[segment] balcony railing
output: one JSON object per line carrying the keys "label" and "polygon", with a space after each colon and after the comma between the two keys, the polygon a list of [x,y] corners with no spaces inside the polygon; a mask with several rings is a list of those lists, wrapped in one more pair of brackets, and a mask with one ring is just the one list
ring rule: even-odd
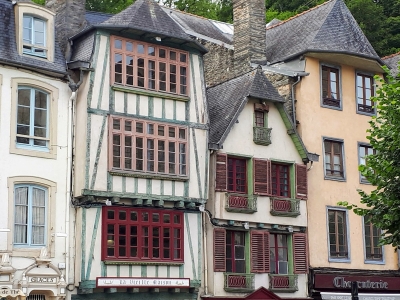
{"label": "balcony railing", "polygon": [[278,216],[296,217],[301,214],[300,213],[300,200],[296,199],[282,198],[277,198],[271,197],[270,206],[270,211],[271,215]]}
{"label": "balcony railing", "polygon": [[257,196],[255,195],[251,195],[232,193],[227,193],[226,196],[226,211],[232,212],[249,213],[253,213],[257,211]]}
{"label": "balcony railing", "polygon": [[298,276],[296,275],[291,275],[273,274],[269,274],[269,289],[274,292],[294,292],[298,291]]}
{"label": "balcony railing", "polygon": [[255,144],[264,145],[266,146],[271,144],[271,134],[272,128],[258,127],[253,127],[253,140]]}
{"label": "balcony railing", "polygon": [[236,273],[224,273],[224,287],[225,291],[232,292],[250,292],[254,290],[254,274]]}

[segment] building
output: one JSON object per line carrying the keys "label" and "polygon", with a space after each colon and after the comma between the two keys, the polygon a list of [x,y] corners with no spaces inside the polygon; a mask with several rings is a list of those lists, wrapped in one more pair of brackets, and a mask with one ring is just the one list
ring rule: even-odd
{"label": "building", "polygon": [[73,276],[70,271],[68,263],[70,239],[73,234],[70,225],[70,210],[71,184],[70,173],[72,153],[71,142],[72,135],[71,131],[72,113],[65,60],[58,44],[54,39],[54,13],[43,7],[30,2],[0,0],[0,26],[1,30],[0,57],[0,97],[1,101],[0,138],[2,142],[0,148],[0,205],[1,209],[0,228],[0,297],[44,300],[65,298],[67,286]]}
{"label": "building", "polygon": [[[203,225],[202,215],[198,207],[205,204],[208,192],[208,116],[202,64],[202,56],[207,50],[188,36],[153,0],[138,0],[124,11],[113,16],[96,13],[84,13],[84,1],[74,1],[82,15],[76,19],[79,24],[86,24],[83,30],[71,37],[70,54],[68,66],[79,80],[77,84],[74,166],[74,203],[76,214],[76,243],[73,248],[75,267],[75,289],[71,294],[72,299],[94,299],[112,297],[123,299],[197,299],[202,280],[203,256],[202,239]],[[63,5],[57,4],[56,9],[64,11]]]}

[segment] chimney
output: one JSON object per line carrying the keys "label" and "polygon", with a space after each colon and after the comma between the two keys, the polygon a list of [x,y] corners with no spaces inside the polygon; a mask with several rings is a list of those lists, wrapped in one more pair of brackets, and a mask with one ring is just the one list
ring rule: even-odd
{"label": "chimney", "polygon": [[233,0],[234,37],[234,66],[236,75],[249,71],[251,63],[262,64],[266,64],[266,30],[265,7],[265,0]]}
{"label": "chimney", "polygon": [[85,12],[85,8],[86,0],[46,0],[45,6],[56,13],[55,26],[56,38],[64,54],[67,56],[69,51],[69,46],[68,39],[83,29],[86,25]]}

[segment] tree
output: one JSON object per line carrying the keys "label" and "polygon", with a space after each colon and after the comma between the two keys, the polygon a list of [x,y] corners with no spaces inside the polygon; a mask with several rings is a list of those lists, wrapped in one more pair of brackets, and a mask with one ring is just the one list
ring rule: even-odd
{"label": "tree", "polygon": [[126,8],[134,2],[136,1],[134,0],[86,0],[86,10],[93,11],[108,13],[114,14],[118,13]]}
{"label": "tree", "polygon": [[376,154],[367,156],[367,161],[365,166],[360,166],[359,169],[366,178],[375,188],[372,192],[368,193],[362,190],[358,190],[363,207],[345,202],[339,202],[339,204],[353,210],[357,215],[369,217],[373,224],[384,231],[384,235],[381,238],[381,244],[390,244],[396,247],[400,246],[400,78],[391,76],[386,68],[387,75],[386,80],[376,77],[376,80],[381,84],[381,88],[377,92],[377,96],[373,98],[377,111],[377,116],[372,117],[367,137],[372,147],[376,150]]}

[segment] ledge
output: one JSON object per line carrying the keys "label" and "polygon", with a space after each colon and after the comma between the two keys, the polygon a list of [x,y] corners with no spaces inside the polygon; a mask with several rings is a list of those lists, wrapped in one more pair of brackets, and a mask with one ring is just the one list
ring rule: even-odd
{"label": "ledge", "polygon": [[110,260],[106,260],[108,261],[103,261],[105,265],[148,265],[167,266],[180,266],[184,264],[184,262],[165,262],[147,261],[149,262],[143,261],[126,261]]}
{"label": "ledge", "polygon": [[190,97],[186,96],[180,96],[178,95],[161,92],[154,91],[131,87],[121,86],[117,85],[113,85],[111,88],[116,91],[126,92],[131,93],[147,96],[155,97],[173,100],[181,101],[186,102],[190,101]]}
{"label": "ledge", "polygon": [[135,177],[149,179],[161,179],[175,181],[187,181],[189,180],[189,176],[178,176],[163,174],[146,173],[138,172],[133,172],[118,170],[110,170],[109,173],[114,176]]}

